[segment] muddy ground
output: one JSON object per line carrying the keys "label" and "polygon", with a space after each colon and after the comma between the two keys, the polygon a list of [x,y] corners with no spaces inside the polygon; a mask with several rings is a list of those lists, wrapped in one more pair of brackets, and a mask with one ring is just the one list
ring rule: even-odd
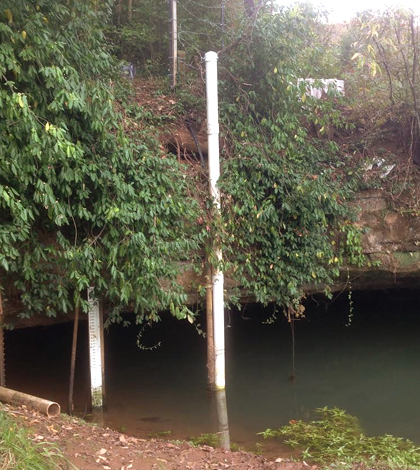
{"label": "muddy ground", "polygon": [[303,462],[299,463],[280,458],[273,460],[244,451],[230,452],[208,446],[197,447],[185,441],[168,441],[157,439],[141,439],[129,436],[107,428],[103,428],[63,414],[53,418],[49,418],[25,407],[12,407],[8,405],[1,405],[0,409],[4,410],[22,425],[28,428],[30,438],[38,443],[51,442],[60,449],[67,459],[80,470],[195,470],[204,469],[213,470],[231,469],[244,470],[248,469],[259,470],[316,470],[316,466],[309,465]]}

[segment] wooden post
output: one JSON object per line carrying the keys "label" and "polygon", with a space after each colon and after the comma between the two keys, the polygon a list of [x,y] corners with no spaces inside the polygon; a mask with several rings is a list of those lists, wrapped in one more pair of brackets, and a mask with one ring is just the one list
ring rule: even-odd
{"label": "wooden post", "polygon": [[74,380],[75,374],[75,369],[77,349],[78,326],[79,322],[79,315],[80,307],[76,305],[75,310],[75,314],[73,334],[70,370],[69,390],[68,407],[68,414],[72,416],[74,407],[73,404]]}
{"label": "wooden post", "polygon": [[5,387],[5,362],[4,339],[4,329],[3,331],[4,314],[2,300],[2,296],[1,287],[0,285],[0,385],[1,387]]}

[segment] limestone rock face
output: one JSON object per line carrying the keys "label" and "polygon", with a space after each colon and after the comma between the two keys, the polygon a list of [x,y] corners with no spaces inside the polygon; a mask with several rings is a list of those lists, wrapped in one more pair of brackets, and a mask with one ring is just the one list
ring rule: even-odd
{"label": "limestone rock face", "polygon": [[354,204],[360,208],[359,222],[366,231],[363,236],[362,241],[364,252],[369,260],[374,266],[367,267],[362,269],[355,269],[351,271],[352,287],[360,289],[376,289],[392,287],[403,287],[412,288],[420,285],[420,217],[416,217],[404,215],[391,208],[384,193],[378,189],[360,193]]}
{"label": "limestone rock face", "polygon": [[356,203],[360,208],[359,220],[362,226],[366,228],[367,232],[363,238],[363,246],[365,254],[395,252],[403,252],[407,253],[419,251],[420,247],[420,217],[405,216],[391,209],[384,195],[381,191],[370,191],[361,194],[357,199]]}

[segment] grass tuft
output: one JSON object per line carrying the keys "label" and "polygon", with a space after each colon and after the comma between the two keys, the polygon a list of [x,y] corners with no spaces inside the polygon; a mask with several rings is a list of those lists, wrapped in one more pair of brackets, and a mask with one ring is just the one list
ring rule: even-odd
{"label": "grass tuft", "polygon": [[68,461],[54,444],[47,442],[34,442],[28,435],[27,430],[19,425],[3,411],[0,411],[0,470],[66,470],[71,468],[77,470],[75,466]]}

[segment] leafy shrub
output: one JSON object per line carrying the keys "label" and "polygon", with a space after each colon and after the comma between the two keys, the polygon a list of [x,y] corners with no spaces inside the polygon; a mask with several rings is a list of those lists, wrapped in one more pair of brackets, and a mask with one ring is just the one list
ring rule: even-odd
{"label": "leafy shrub", "polygon": [[225,259],[225,270],[230,269],[238,285],[246,289],[264,304],[274,300],[280,306],[296,309],[303,294],[303,286],[314,283],[319,286],[331,284],[339,273],[339,268],[348,263],[363,263],[357,226],[353,225],[354,215],[346,202],[351,197],[354,187],[354,178],[342,171],[342,157],[338,145],[333,141],[334,130],[347,124],[340,111],[340,99],[334,96],[320,101],[306,95],[304,84],[298,82],[299,77],[313,76],[320,78],[331,68],[322,61],[322,48],[314,48],[314,39],[322,24],[316,11],[310,15],[298,8],[282,10],[276,14],[262,14],[254,19],[251,26],[246,21],[231,39],[232,49],[221,55],[220,114],[225,139],[220,186],[224,193],[220,237]]}
{"label": "leafy shrub", "polygon": [[110,13],[111,2],[103,2],[103,9],[94,2],[69,2],[65,0],[3,1],[5,9],[0,12],[0,197],[0,276],[6,301],[15,302],[20,313],[27,316],[41,312],[53,317],[59,312],[67,312],[79,303],[86,311],[85,289],[92,285],[111,311],[129,307],[137,312],[139,321],[145,317],[157,320],[157,312],[184,303],[187,295],[175,280],[179,270],[176,264],[198,246],[192,230],[198,207],[188,196],[181,168],[175,159],[164,156],[152,130],[144,133],[141,141],[129,142],[120,124],[121,117],[114,109],[114,97],[110,79],[115,64],[105,47],[102,29]]}
{"label": "leafy shrub", "polygon": [[289,425],[275,430],[268,429],[260,434],[265,438],[281,437],[286,439],[284,442],[294,448],[302,449],[302,457],[326,466],[334,463],[334,468],[351,469],[356,464],[363,464],[368,468],[407,469],[420,469],[420,448],[408,440],[388,435],[377,437],[366,436],[362,431],[356,418],[337,408],[330,409],[325,407],[315,410],[320,419],[311,422],[297,421],[291,421]]}

